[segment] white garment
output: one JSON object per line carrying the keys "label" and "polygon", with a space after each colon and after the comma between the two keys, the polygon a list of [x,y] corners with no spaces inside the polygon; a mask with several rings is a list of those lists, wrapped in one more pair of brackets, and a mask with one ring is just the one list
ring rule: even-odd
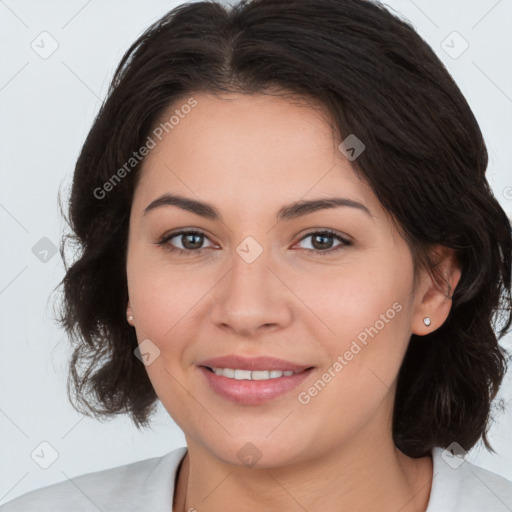
{"label": "white garment", "polygon": [[[171,512],[174,493],[174,483],[178,466],[187,451],[187,447],[181,447],[161,457],[152,458],[122,466],[83,475],[27,493],[0,507],[1,512]],[[449,464],[442,458],[443,448],[435,447],[432,452],[433,462],[433,480],[427,512],[512,512],[512,482],[501,476],[465,461],[456,469]]]}

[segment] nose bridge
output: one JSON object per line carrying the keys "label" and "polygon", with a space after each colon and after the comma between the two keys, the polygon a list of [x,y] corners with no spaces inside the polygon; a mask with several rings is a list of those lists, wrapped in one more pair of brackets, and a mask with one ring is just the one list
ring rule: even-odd
{"label": "nose bridge", "polygon": [[236,248],[232,255],[231,270],[216,293],[216,299],[213,307],[212,320],[218,324],[226,324],[239,331],[252,331],[262,325],[271,324],[282,324],[289,320],[289,314],[287,310],[284,286],[274,275],[269,268],[271,265],[269,248],[265,248],[254,239],[247,237]]}
{"label": "nose bridge", "polygon": [[259,249],[254,241],[248,240],[241,243],[236,249],[236,254],[233,254],[232,261],[232,270],[228,278],[228,282],[225,292],[225,299],[231,304],[232,308],[240,310],[240,312],[262,309],[262,303],[271,301],[271,297],[276,291],[271,281],[273,277],[271,273],[267,268],[270,263],[268,250]]}

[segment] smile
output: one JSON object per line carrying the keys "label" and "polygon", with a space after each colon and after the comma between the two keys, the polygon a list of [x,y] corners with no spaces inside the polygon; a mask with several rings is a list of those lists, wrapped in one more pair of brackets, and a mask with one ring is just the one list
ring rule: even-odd
{"label": "smile", "polygon": [[288,370],[260,370],[254,371],[238,369],[224,368],[208,368],[216,375],[223,376],[231,379],[240,380],[266,380],[292,376],[295,372]]}
{"label": "smile", "polygon": [[291,393],[298,388],[313,371],[313,367],[295,372],[291,370],[248,370],[214,367],[201,366],[197,367],[204,377],[203,381],[208,392],[213,392],[216,396],[233,403],[244,405],[259,405],[267,403],[279,397],[285,398],[287,394],[295,397]]}

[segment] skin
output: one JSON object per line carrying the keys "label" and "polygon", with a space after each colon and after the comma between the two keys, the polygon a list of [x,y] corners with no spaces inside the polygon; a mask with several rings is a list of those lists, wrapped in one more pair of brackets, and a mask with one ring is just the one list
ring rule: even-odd
{"label": "skin", "polygon": [[[412,333],[422,336],[438,328],[447,318],[451,305],[445,291],[424,271],[415,287],[412,254],[368,184],[356,176],[350,163],[339,150],[328,113],[318,105],[298,103],[276,96],[229,94],[217,97],[201,93],[193,96],[199,103],[148,154],[132,203],[127,258],[129,301],[127,308],[140,343],[148,338],[161,352],[146,369],[161,403],[185,433],[188,449],[177,478],[173,510],[244,511],[304,510],[417,512],[426,510],[432,481],[432,457],[410,458],[395,447],[391,435],[391,422],[397,375]],[[240,405],[214,394],[196,365],[203,359],[230,354],[269,355],[316,367],[300,388],[262,405]],[[296,396],[314,384],[367,326],[371,326],[397,302],[402,308],[306,406]],[[294,201],[342,196],[364,204],[371,214],[348,206],[325,209],[291,220],[275,222],[277,209]],[[178,194],[215,205],[224,220],[209,220],[174,206],[157,207],[144,215],[144,208],[164,193]],[[197,246],[205,248],[201,254],[181,235],[168,241],[167,246],[190,249],[184,256],[156,244],[166,233],[181,228],[196,228],[206,233]],[[439,246],[440,269],[453,291],[461,275],[452,251]],[[253,263],[247,263],[236,251],[237,246],[250,235],[264,251]],[[353,241],[349,246],[329,237],[330,248],[323,250],[310,234],[328,228]],[[246,467],[236,455],[250,441],[262,455],[254,467]],[[429,328],[422,321],[427,315],[432,319]]]}

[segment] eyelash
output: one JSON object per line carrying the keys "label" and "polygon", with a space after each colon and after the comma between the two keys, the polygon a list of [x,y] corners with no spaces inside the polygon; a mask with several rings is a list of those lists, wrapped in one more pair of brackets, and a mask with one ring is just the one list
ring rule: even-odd
{"label": "eyelash", "polygon": [[[194,229],[188,229],[164,235],[156,244],[176,254],[181,255],[200,254],[209,247],[206,247],[195,250],[180,249],[173,246],[168,243],[171,239],[182,235],[193,234],[202,235],[208,238],[203,231]],[[352,245],[352,242],[345,238],[335,231],[328,229],[317,231],[312,231],[304,235],[299,241],[300,242],[313,235],[327,235],[343,243],[332,248],[326,250],[312,249],[303,249],[303,250],[314,253],[315,256],[324,256],[340,250],[345,247]]]}

